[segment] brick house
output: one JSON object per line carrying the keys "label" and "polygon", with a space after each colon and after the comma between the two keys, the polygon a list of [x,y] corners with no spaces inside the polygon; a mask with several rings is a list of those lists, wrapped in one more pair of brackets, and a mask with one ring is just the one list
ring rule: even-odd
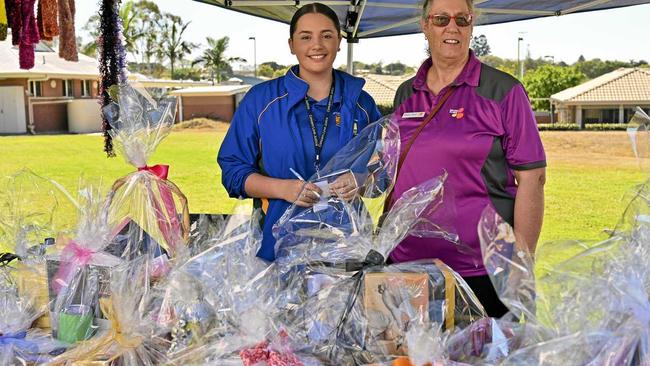
{"label": "brick house", "polygon": [[179,99],[178,106],[177,120],[180,121],[188,120],[193,118],[202,117],[229,122],[232,118],[239,103],[251,85],[221,85],[194,87],[172,91],[170,94],[175,96]]}
{"label": "brick house", "polygon": [[70,62],[59,58],[57,52],[42,42],[36,46],[35,67],[30,70],[19,69],[19,48],[11,45],[10,36],[8,40],[0,42],[0,134],[46,133],[67,132],[88,132],[71,130],[69,122],[75,119],[90,119],[90,123],[97,124],[95,130],[101,129],[101,119],[94,120],[99,116],[100,109],[96,101],[98,93],[98,64],[95,59],[79,54],[79,62]]}
{"label": "brick house", "polygon": [[581,126],[590,123],[627,123],[632,116],[637,106],[643,108],[646,112],[650,112],[650,68],[620,68],[571,88],[566,89],[551,96],[552,108],[558,113],[558,122],[575,123]]}

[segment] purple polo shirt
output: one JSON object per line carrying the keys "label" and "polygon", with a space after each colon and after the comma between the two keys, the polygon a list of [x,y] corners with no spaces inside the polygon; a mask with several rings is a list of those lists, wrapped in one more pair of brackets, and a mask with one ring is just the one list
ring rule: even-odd
{"label": "purple polo shirt", "polygon": [[[507,74],[481,63],[470,50],[469,60],[453,84],[457,88],[413,143],[400,171],[393,192],[393,197],[398,197],[407,190],[446,171],[444,222],[432,216],[432,221],[442,224],[459,235],[461,247],[442,239],[408,237],[389,255],[395,263],[427,258],[439,258],[464,277],[485,275],[477,228],[480,216],[486,206],[491,205],[512,226],[514,219],[514,198],[517,192],[513,171],[546,167],[545,154],[527,94],[519,81]],[[426,86],[426,75],[433,62],[429,58],[419,69],[415,77],[401,85],[396,97],[395,117],[398,121],[403,149],[421,122],[450,86],[443,88],[436,96]]]}

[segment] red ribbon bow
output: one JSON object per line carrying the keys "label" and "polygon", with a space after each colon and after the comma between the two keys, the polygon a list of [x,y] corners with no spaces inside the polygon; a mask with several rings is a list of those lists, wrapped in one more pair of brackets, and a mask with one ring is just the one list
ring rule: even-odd
{"label": "red ribbon bow", "polygon": [[[156,215],[159,227],[164,238],[169,245],[169,249],[173,249],[173,246],[176,242],[174,233],[180,233],[180,224],[177,215],[174,200],[170,188],[165,185],[159,185],[158,187],[164,207],[167,213],[167,218],[163,213],[163,209],[155,198],[150,186],[149,189],[149,194],[154,211]],[[169,165],[156,165],[152,166],[139,167],[137,171],[145,171],[149,172],[163,180],[167,180],[169,168]]]}
{"label": "red ribbon bow", "polygon": [[169,165],[155,165],[153,166],[148,166],[140,167],[139,166],[138,171],[147,171],[155,175],[161,179],[166,180],[167,180],[169,168]]}

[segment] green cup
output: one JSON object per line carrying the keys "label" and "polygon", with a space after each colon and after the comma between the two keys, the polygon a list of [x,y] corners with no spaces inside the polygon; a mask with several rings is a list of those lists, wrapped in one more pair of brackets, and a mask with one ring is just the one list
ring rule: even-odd
{"label": "green cup", "polygon": [[59,313],[57,336],[59,340],[72,344],[87,339],[92,335],[93,315],[88,306],[84,305],[68,305],[63,311]]}

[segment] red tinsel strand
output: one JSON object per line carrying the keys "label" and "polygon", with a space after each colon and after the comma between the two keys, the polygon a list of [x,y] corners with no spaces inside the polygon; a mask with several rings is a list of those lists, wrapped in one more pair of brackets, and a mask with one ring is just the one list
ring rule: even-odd
{"label": "red tinsel strand", "polygon": [[39,0],[38,5],[37,19],[39,32],[42,39],[51,41],[54,37],[59,35],[58,16],[58,9],[57,0]]}
{"label": "red tinsel strand", "polygon": [[52,38],[47,36],[46,33],[43,28],[43,20],[42,7],[42,3],[43,2],[39,1],[37,7],[37,17],[36,15],[37,21],[38,29],[42,39],[46,41],[50,41],[54,40]]}

